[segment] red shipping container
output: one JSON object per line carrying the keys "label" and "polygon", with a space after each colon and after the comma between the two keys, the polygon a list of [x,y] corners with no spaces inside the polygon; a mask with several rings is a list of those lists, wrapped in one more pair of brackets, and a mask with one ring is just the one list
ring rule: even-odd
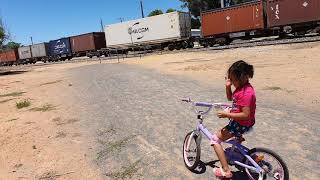
{"label": "red shipping container", "polygon": [[225,8],[206,12],[201,13],[202,27],[202,33],[204,37],[213,36],[229,33],[241,32],[245,31],[260,30],[264,29],[263,3],[260,1],[253,2],[247,3]]}
{"label": "red shipping container", "polygon": [[268,19],[267,17],[268,26],[269,28],[273,27],[282,26],[301,23],[311,22],[316,21],[320,21],[320,0],[267,0],[267,8],[266,6],[267,14]]}
{"label": "red shipping container", "polygon": [[2,63],[9,62],[13,62],[18,60],[19,59],[18,57],[18,53],[17,49],[13,49],[15,50],[4,51],[6,52],[0,52],[0,62]]}
{"label": "red shipping container", "polygon": [[70,37],[70,40],[72,51],[74,54],[81,53],[85,53],[85,52],[98,50],[106,47],[105,36],[104,32],[91,32],[93,33],[81,34],[83,35],[74,36]]}

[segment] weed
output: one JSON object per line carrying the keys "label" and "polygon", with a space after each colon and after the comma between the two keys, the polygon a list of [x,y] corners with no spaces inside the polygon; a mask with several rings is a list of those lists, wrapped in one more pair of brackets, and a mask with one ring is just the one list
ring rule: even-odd
{"label": "weed", "polygon": [[0,95],[0,97],[10,97],[8,96],[15,97],[20,96],[24,94],[25,93],[27,92],[13,92],[11,93]]}
{"label": "weed", "polygon": [[113,179],[124,179],[128,178],[130,179],[137,173],[139,169],[138,164],[139,164],[141,160],[139,160],[131,164],[127,167],[123,167],[123,171],[116,172],[104,174],[107,176]]}
{"label": "weed", "polygon": [[107,154],[115,152],[120,152],[123,147],[128,143],[130,139],[134,138],[136,136],[131,136],[126,138],[125,138],[121,140],[114,142],[110,142],[108,143],[100,140],[99,143],[103,144],[104,146],[104,148],[99,152],[98,152],[97,156],[97,160],[99,160],[106,156]]}
{"label": "weed", "polygon": [[18,120],[20,118],[15,118],[11,119],[6,121],[6,122],[10,122]]}
{"label": "weed", "polygon": [[49,82],[41,84],[39,85],[41,86],[53,84],[63,81],[61,80],[57,80],[55,81]]}
{"label": "weed", "polygon": [[36,107],[29,110],[32,111],[39,111],[44,112],[49,111],[57,109],[54,107],[57,107],[50,104],[46,104],[40,107]]}
{"label": "weed", "polygon": [[98,136],[101,136],[106,134],[110,134],[111,135],[116,134],[116,130],[114,128],[110,128],[110,129],[105,130],[107,129],[100,129],[98,132]]}
{"label": "weed", "polygon": [[273,90],[271,91],[281,90],[281,88],[279,87],[273,86],[271,87],[267,87],[263,89],[266,90]]}
{"label": "weed", "polygon": [[54,138],[65,138],[67,134],[63,132],[58,132],[56,137]]}
{"label": "weed", "polygon": [[17,109],[21,109],[27,107],[29,107],[31,104],[31,102],[27,99],[24,100],[19,102],[16,102],[16,105]]}

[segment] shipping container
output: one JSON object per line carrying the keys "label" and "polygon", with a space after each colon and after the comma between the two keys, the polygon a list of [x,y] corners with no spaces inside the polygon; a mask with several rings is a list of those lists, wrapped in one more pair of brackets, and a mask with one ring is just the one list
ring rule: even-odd
{"label": "shipping container", "polygon": [[48,55],[47,50],[47,43],[38,43],[40,44],[31,45],[31,49],[32,55],[33,58],[37,58],[46,57]]}
{"label": "shipping container", "polygon": [[16,49],[12,50],[10,50],[2,52],[0,52],[0,64],[3,65],[11,65],[19,59],[18,52],[18,50]]}
{"label": "shipping container", "polygon": [[53,40],[48,43],[48,53],[50,57],[56,60],[57,59],[64,59],[69,58],[69,60],[72,56],[72,52],[70,42],[70,38],[68,37],[66,38],[62,38],[57,40]]}
{"label": "shipping container", "polygon": [[202,35],[205,37],[212,37],[229,33],[230,38],[237,37],[245,36],[247,32],[251,32],[253,34],[258,30],[263,30],[265,26],[264,27],[263,1],[252,1],[254,2],[249,2],[225,8],[208,11],[201,13],[202,29]]}
{"label": "shipping container", "polygon": [[269,28],[289,25],[302,23],[315,22],[320,21],[320,0],[268,0],[267,3],[266,9],[267,13],[267,20],[268,26]]}
{"label": "shipping container", "polygon": [[70,41],[73,54],[78,54],[76,55],[84,54],[84,55],[88,52],[94,51],[98,50],[102,48],[106,48],[105,35],[105,33],[103,32],[91,32],[93,33],[81,34],[83,35],[74,36],[70,37]]}
{"label": "shipping container", "polygon": [[126,47],[136,45],[143,45],[156,44],[173,41],[178,41],[182,40],[187,39],[191,36],[191,19],[189,13],[179,12],[173,12],[160,15],[129,21],[110,25],[105,26],[106,45],[108,48],[117,47]]}
{"label": "shipping container", "polygon": [[24,47],[19,47],[18,49],[19,59],[23,60],[32,58],[31,46],[22,46]]}

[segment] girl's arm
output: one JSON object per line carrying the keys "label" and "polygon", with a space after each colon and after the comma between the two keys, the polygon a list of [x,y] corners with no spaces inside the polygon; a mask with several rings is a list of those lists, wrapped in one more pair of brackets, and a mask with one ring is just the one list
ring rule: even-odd
{"label": "girl's arm", "polygon": [[227,79],[226,86],[226,94],[228,101],[232,101],[232,95],[231,84],[232,86],[230,79]]}
{"label": "girl's arm", "polygon": [[250,107],[243,107],[241,110],[243,111],[239,113],[232,113],[223,111],[219,111],[217,114],[218,117],[221,118],[229,118],[239,120],[248,120],[250,117]]}

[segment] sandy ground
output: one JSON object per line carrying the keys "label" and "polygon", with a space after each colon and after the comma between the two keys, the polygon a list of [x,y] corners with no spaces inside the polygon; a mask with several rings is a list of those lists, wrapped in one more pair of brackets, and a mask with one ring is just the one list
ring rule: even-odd
{"label": "sandy ground", "polygon": [[141,60],[137,61],[128,61],[129,64],[136,64],[159,71],[163,73],[185,75],[197,80],[205,84],[212,85],[220,84],[223,89],[227,68],[234,62],[238,60],[244,60],[252,64],[255,69],[255,73],[254,77],[251,81],[258,93],[264,93],[259,98],[266,98],[274,100],[280,103],[288,103],[312,110],[317,110],[320,103],[320,71],[319,67],[320,63],[320,42],[310,43],[287,45],[268,46],[249,48],[243,48],[220,51],[195,52],[163,55],[145,57]]}
{"label": "sandy ground", "polygon": [[[88,132],[81,128],[81,122],[77,117],[77,105],[70,96],[73,85],[68,75],[68,71],[72,68],[99,63],[97,62],[91,63],[83,62],[82,63],[62,64],[31,68],[26,72],[22,72],[18,74],[0,76],[0,179],[46,179],[101,179],[101,173],[96,166],[87,155],[91,153],[92,143],[87,137]],[[259,98],[269,100],[281,104],[290,104],[301,108],[310,110],[310,112],[319,113],[318,107],[320,102],[320,61],[320,43],[309,43],[305,44],[285,45],[235,49],[220,51],[189,52],[147,56],[142,58],[130,59],[120,63],[133,64],[167,74],[176,75],[182,75],[196,80],[205,85],[224,88],[224,79],[226,70],[235,60],[244,59],[255,66],[255,75],[251,82],[255,87]],[[28,107],[17,110],[16,103],[28,99],[32,104]]]}
{"label": "sandy ground", "polygon": [[[85,154],[90,150],[89,143],[86,138],[86,133],[79,130],[79,122],[75,115],[76,104],[71,101],[69,97],[69,89],[72,88],[72,84],[65,72],[71,67],[75,67],[81,65],[81,64],[71,64],[47,66],[46,67],[28,68],[26,72],[21,72],[15,75],[8,75],[0,76],[1,91],[0,106],[0,179],[54,179],[58,178],[67,179],[79,179],[80,177],[86,179],[99,179],[100,174],[94,166],[90,164]],[[29,106],[18,110],[15,103],[27,100],[32,104]],[[17,93],[11,96],[10,93]]]}

